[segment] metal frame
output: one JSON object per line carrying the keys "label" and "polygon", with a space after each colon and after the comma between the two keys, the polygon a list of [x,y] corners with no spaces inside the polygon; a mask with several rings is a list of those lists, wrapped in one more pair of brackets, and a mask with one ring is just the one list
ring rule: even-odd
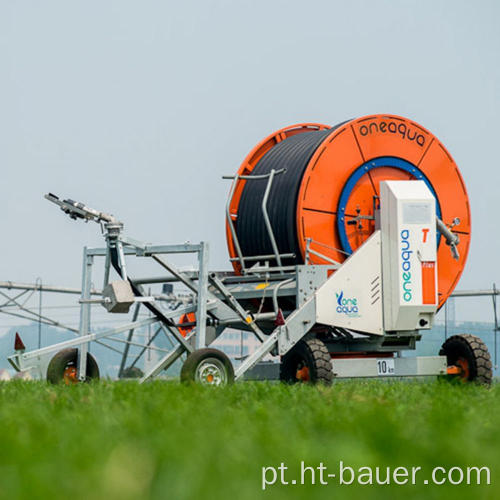
{"label": "metal frame", "polygon": [[[239,257],[231,259],[231,261],[238,260],[241,267],[241,271],[244,275],[250,272],[261,271],[254,267],[247,269],[245,265],[245,261],[266,261],[274,258],[278,266],[274,266],[273,270],[282,274],[289,268],[283,268],[281,258],[292,258],[296,255],[292,253],[284,254],[280,254],[278,248],[267,210],[267,204],[273,181],[275,176],[286,172],[286,168],[277,170],[272,169],[268,174],[258,175],[245,175],[223,176],[223,179],[233,179],[226,207],[226,217],[233,240],[236,252]],[[245,180],[247,181],[268,179],[261,204],[261,211],[273,250],[273,254],[269,255],[243,256],[230,211],[230,204],[237,186],[239,180]]]}
{"label": "metal frame", "polygon": [[[311,249],[309,240],[306,252],[321,256],[330,264],[318,266],[303,265],[283,266],[281,261],[294,255],[279,253],[267,212],[267,202],[274,177],[285,170],[272,171],[264,176],[232,176],[231,200],[238,180],[268,179],[261,207],[274,254],[247,257],[242,255],[228,204],[226,214],[242,273],[240,277],[231,272],[210,272],[208,267],[209,253],[208,243],[172,245],[151,245],[123,235],[123,224],[110,215],[94,210],[71,200],[61,200],[53,195],[46,196],[71,217],[94,221],[103,224],[106,247],[83,249],[80,325],[77,338],[28,352],[18,352],[8,359],[17,370],[33,369],[42,357],[68,347],[78,347],[77,375],[80,380],[85,380],[89,342],[100,342],[104,339],[124,344],[119,372],[121,376],[127,364],[130,346],[142,347],[142,352],[133,360],[132,367],[147,349],[154,349],[163,355],[141,378],[141,383],[151,379],[170,366],[182,355],[207,346],[227,328],[251,331],[261,344],[235,368],[235,380],[243,379],[267,354],[284,355],[302,339],[313,331],[323,339],[331,353],[360,353],[357,364],[350,359],[351,366],[342,370],[350,376],[372,376],[372,361],[367,372],[366,363],[359,361],[366,352],[398,355],[401,351],[415,348],[415,344],[420,338],[420,331],[400,332],[378,336],[357,333],[344,328],[316,325],[316,291],[328,281],[328,270],[340,268],[340,264]],[[106,304],[106,298],[94,299],[100,293],[91,287],[94,264],[97,258],[104,258],[103,292],[109,284],[113,267],[121,282],[128,282],[133,290],[135,306],[132,320],[118,327],[96,332],[91,329],[91,305],[97,303]],[[174,293],[172,297],[146,296],[141,286],[152,283],[176,283],[187,287],[192,295],[192,301],[179,308],[180,295]],[[428,362],[419,358],[405,358],[406,362],[396,361],[402,375],[440,374],[443,369],[443,356]],[[150,258],[169,274],[143,278],[132,278],[127,271],[126,257]],[[174,254],[194,254],[197,259],[197,270],[179,270],[167,257]],[[175,321],[181,314],[194,312],[196,316],[192,331],[185,337],[181,334]],[[155,325],[155,334],[145,345],[133,340],[136,329]],[[160,349],[152,343],[161,332],[173,343],[170,350]],[[139,307],[145,307],[152,313],[152,318],[138,319]],[[167,312],[156,307],[161,301],[170,307]],[[128,331],[126,339],[115,337]],[[252,267],[246,267],[245,262],[256,262]],[[341,366],[348,366],[343,362],[334,361]],[[277,264],[269,265],[271,259]],[[283,322],[277,321],[281,314]],[[25,291],[12,300],[17,300]]]}

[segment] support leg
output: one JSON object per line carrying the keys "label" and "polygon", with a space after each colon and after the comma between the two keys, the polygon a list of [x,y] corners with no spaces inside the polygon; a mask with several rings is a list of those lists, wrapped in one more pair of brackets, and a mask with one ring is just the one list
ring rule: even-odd
{"label": "support leg", "polygon": [[[81,298],[86,301],[90,300],[91,294],[91,281],[93,261],[93,256],[87,254],[87,247],[84,247],[83,256],[82,287],[82,291]],[[80,314],[80,326],[79,330],[80,336],[84,336],[90,333],[91,304],[87,302],[83,302],[81,305]],[[82,381],[86,380],[86,371],[88,347],[89,343],[83,343],[78,350],[78,360],[77,365],[78,375],[78,379]]]}
{"label": "support leg", "polygon": [[208,242],[201,242],[201,249],[198,255],[199,261],[199,276],[198,283],[197,306],[196,321],[197,325],[196,330],[196,348],[198,349],[206,347],[206,331],[207,309],[207,299],[208,293],[207,289],[208,283]]}
{"label": "support leg", "polygon": [[140,381],[142,383],[154,377],[162,371],[166,369],[170,366],[185,352],[185,348],[181,345],[178,346],[162,358],[158,362],[150,371],[146,373]]}
{"label": "support leg", "polygon": [[[121,378],[124,370],[129,351],[130,346],[129,342],[125,345],[122,357],[118,374],[118,378]],[[133,314],[132,322],[136,321],[138,316],[140,307],[140,303],[137,303]],[[127,339],[127,342],[131,341],[134,333],[134,329],[130,329]]]}
{"label": "support leg", "polygon": [[245,360],[235,371],[235,380],[239,380],[243,376],[245,372],[253,367],[257,363],[267,354],[273,349],[277,342],[278,337],[280,333],[280,327],[279,327],[260,345],[254,353],[247,358]]}

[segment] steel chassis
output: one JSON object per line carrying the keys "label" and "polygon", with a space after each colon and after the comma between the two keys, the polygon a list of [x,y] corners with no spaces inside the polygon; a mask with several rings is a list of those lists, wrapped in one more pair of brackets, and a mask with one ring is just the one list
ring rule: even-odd
{"label": "steel chassis", "polygon": [[[382,359],[394,359],[394,369],[386,375],[403,376],[446,374],[446,358],[442,356],[416,357],[401,357],[401,351],[415,348],[415,344],[420,338],[419,331],[394,333],[377,336],[316,324],[315,292],[328,278],[328,271],[339,268],[341,264],[332,260],[307,246],[308,252],[313,252],[325,259],[328,265],[309,265],[308,254],[304,265],[283,266],[281,260],[295,256],[279,253],[267,212],[267,201],[274,177],[285,170],[273,171],[264,176],[228,176],[233,182],[229,198],[230,201],[238,179],[253,180],[267,177],[268,181],[262,202],[262,212],[274,253],[269,255],[243,256],[241,251],[228,201],[226,215],[241,269],[241,276],[231,272],[210,272],[208,268],[208,243],[153,246],[123,235],[123,225],[113,217],[69,200],[61,201],[53,195],[46,196],[71,217],[95,221],[104,225],[107,246],[102,248],[84,248],[79,335],[73,339],[29,352],[17,352],[8,359],[18,371],[34,368],[42,357],[69,347],[78,347],[77,377],[83,381],[86,376],[86,361],[89,343],[107,339],[125,343],[120,372],[125,366],[131,345],[163,351],[152,344],[153,338],[161,332],[174,342],[172,349],[162,353],[161,359],[143,375],[140,381],[144,382],[153,378],[173,364],[181,355],[208,346],[228,328],[251,331],[261,344],[235,368],[235,380],[243,379],[269,353],[282,356],[289,352],[301,339],[311,336],[319,338],[325,343],[333,359],[333,370],[336,377],[368,377],[380,375],[377,364]],[[102,331],[91,331],[91,304],[105,300],[92,298],[91,282],[95,258],[105,258],[103,289],[109,284],[110,272],[113,267],[121,279],[130,283],[137,302],[132,321],[118,327]],[[188,288],[193,295],[193,303],[165,311],[157,305],[163,300],[171,303],[177,300],[158,296],[148,297],[144,292],[144,285],[152,283],[178,283]],[[133,278],[127,272],[126,257],[150,258],[169,274],[150,278]],[[174,254],[196,254],[198,263],[197,270],[181,271],[164,257]],[[142,345],[133,341],[134,331],[147,325],[157,326],[156,333],[147,345]],[[195,313],[196,317],[190,333],[184,338],[175,319],[186,313]],[[139,305],[145,306],[153,316],[138,321]],[[279,366],[277,362],[266,377],[275,378]],[[129,331],[127,339],[117,339],[116,335]],[[262,374],[254,371],[256,378],[262,378]]]}

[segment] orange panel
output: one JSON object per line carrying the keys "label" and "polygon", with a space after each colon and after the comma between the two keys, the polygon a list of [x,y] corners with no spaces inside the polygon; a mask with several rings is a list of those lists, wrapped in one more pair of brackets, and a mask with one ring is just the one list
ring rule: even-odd
{"label": "orange panel", "polygon": [[343,187],[349,176],[354,169],[364,162],[356,143],[355,138],[349,126],[345,125],[335,131],[331,136],[327,137],[323,143],[317,150],[311,159],[304,178],[298,198],[298,211],[305,209],[312,209],[332,212],[336,212],[339,198]]}
{"label": "orange panel", "polygon": [[422,301],[423,304],[436,304],[436,289],[435,262],[422,262],[422,290],[423,294]]}
{"label": "orange panel", "polygon": [[[194,312],[190,312],[192,313],[185,313],[180,316],[179,320],[179,324],[192,323],[196,322],[196,316]],[[184,337],[192,331],[194,327],[194,326],[189,325],[191,326],[184,326],[186,327],[179,326],[178,329],[182,336]]]}

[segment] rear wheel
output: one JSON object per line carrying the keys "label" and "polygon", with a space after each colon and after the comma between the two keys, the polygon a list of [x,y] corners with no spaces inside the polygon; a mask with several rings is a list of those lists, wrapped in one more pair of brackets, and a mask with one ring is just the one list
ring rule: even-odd
{"label": "rear wheel", "polygon": [[445,341],[439,353],[446,356],[448,367],[453,367],[457,368],[458,373],[454,375],[449,376],[450,379],[457,379],[463,382],[475,382],[479,384],[489,386],[492,380],[492,365],[489,352],[485,344],[479,337],[469,334],[453,335]]}
{"label": "rear wheel", "polygon": [[[54,355],[49,364],[47,370],[47,381],[53,384],[65,383],[67,386],[79,382],[77,374],[77,370],[78,350],[75,348],[69,348],[60,351]],[[99,369],[95,358],[89,353],[87,353],[86,382],[95,379],[99,379]]]}
{"label": "rear wheel", "polygon": [[141,378],[144,376],[144,372],[139,368],[135,366],[131,366],[133,367],[128,367],[124,369],[120,377],[120,378],[125,379],[136,379]]}
{"label": "rear wheel", "polygon": [[328,385],[332,383],[333,379],[333,374],[331,362],[331,357],[325,344],[319,339],[300,340],[282,359],[280,370],[280,380],[287,383],[322,383]]}
{"label": "rear wheel", "polygon": [[188,383],[198,383],[203,385],[224,386],[234,382],[234,370],[231,362],[227,355],[221,351],[211,348],[203,348],[192,352],[188,356],[181,369],[181,382]]}

